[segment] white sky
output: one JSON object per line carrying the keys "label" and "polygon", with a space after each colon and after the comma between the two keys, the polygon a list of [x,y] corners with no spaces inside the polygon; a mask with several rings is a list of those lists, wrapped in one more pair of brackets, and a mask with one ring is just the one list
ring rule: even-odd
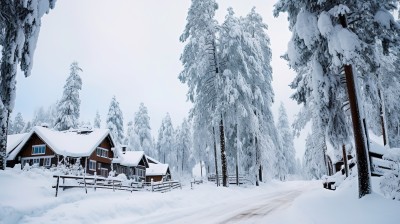
{"label": "white sky", "polygon": [[[144,102],[148,109],[153,134],[156,139],[162,118],[169,112],[175,126],[180,124],[192,105],[186,101],[187,87],[176,78],[182,69],[180,58],[184,44],[178,41],[186,23],[187,12],[191,2],[190,0],[66,0],[58,0],[55,9],[43,17],[41,30],[35,54],[32,75],[26,79],[20,73],[17,79],[17,96],[14,113],[21,112],[25,120],[32,119],[33,111],[41,106],[47,107],[61,97],[66,78],[69,74],[69,66],[75,59],[83,70],[81,74],[84,89],[80,92],[81,104],[81,120],[93,122],[96,111],[99,111],[104,125],[111,98],[115,95],[124,114],[124,124],[133,119],[134,113],[138,110],[140,102]],[[256,5],[256,11],[261,14],[269,27],[268,34],[271,39],[271,47],[273,55],[272,65],[273,69],[275,100],[273,111],[276,119],[279,104],[282,100],[285,104],[291,122],[299,107],[289,97],[293,91],[288,86],[294,77],[294,72],[289,69],[286,62],[279,57],[285,53],[291,35],[285,14],[275,19],[272,14],[273,5],[277,0],[217,0],[219,7],[216,18],[222,22],[230,5],[238,15],[244,16]],[[302,158],[305,143],[303,134],[295,143],[298,158]]]}

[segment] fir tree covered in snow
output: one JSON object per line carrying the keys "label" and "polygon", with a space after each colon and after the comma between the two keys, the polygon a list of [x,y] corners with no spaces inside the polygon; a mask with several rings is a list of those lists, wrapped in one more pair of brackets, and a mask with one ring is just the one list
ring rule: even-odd
{"label": "fir tree covered in snow", "polygon": [[160,128],[158,132],[157,149],[158,159],[163,163],[167,163],[172,165],[175,157],[176,152],[172,151],[174,150],[173,144],[174,146],[174,130],[171,119],[169,114],[167,112],[167,114],[163,119]]}
{"label": "fir tree covered in snow", "polygon": [[106,120],[107,128],[109,129],[112,136],[114,140],[117,144],[122,144],[124,139],[124,134],[123,115],[121,110],[119,106],[119,102],[117,101],[115,96],[114,96],[111,101],[109,108],[108,115]]}
{"label": "fir tree covered in snow", "polygon": [[290,127],[286,110],[283,103],[282,102],[279,108],[279,115],[277,124],[277,128],[279,135],[281,139],[282,147],[280,148],[284,158],[284,160],[280,161],[278,165],[279,166],[285,166],[287,170],[286,169],[287,173],[284,173],[284,175],[289,174],[295,174],[296,172],[295,150],[293,140],[294,142],[294,136],[293,132]]}
{"label": "fir tree covered in snow", "polygon": [[55,129],[60,131],[67,130],[78,127],[78,121],[80,114],[80,105],[79,92],[82,88],[82,81],[78,73],[82,71],[77,62],[73,62],[70,67],[70,74],[66,81],[66,83],[64,86],[63,96],[62,97],[58,104],[58,110],[57,117],[55,125]]}
{"label": "fir tree covered in snow", "polygon": [[140,146],[140,141],[139,137],[134,130],[134,125],[133,121],[129,121],[127,125],[127,130],[125,144],[128,146],[128,150],[138,151],[142,151],[141,144]]}
{"label": "fir tree covered in snow", "polygon": [[55,0],[32,0],[28,1],[2,0],[0,3],[0,43],[2,51],[0,63],[0,112],[0,170],[4,170],[6,163],[6,156],[7,134],[9,116],[13,110],[14,106],[16,87],[16,76],[19,65],[26,78],[30,75],[33,64],[33,57],[41,25],[41,20],[42,16],[55,6]]}
{"label": "fir tree covered in snow", "polygon": [[19,111],[16,116],[13,123],[13,130],[15,134],[17,134],[24,133],[22,132],[25,126],[26,125],[21,113]]}
{"label": "fir tree covered in snow", "polygon": [[97,110],[96,115],[94,119],[93,127],[96,128],[101,128],[101,120],[99,112]]}
{"label": "fir tree covered in snow", "polygon": [[177,171],[179,171],[182,173],[190,173],[193,166],[192,165],[192,161],[190,160],[192,156],[193,151],[192,148],[192,132],[191,125],[187,119],[184,119],[181,125],[176,129],[176,133],[175,148],[177,156],[177,167],[178,167]]}
{"label": "fir tree covered in snow", "polygon": [[150,122],[150,118],[148,115],[147,107],[142,102],[139,107],[139,111],[135,113],[134,122],[134,130],[135,134],[139,137],[139,140],[141,148],[145,153],[147,155],[151,156],[155,156],[155,151],[154,153],[153,146],[151,133]]}

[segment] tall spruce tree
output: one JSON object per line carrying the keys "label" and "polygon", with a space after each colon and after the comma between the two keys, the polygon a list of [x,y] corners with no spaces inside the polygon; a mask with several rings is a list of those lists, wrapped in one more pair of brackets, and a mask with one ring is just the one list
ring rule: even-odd
{"label": "tall spruce tree", "polygon": [[135,113],[134,122],[134,131],[139,138],[140,145],[142,150],[144,151],[146,155],[153,156],[155,156],[155,151],[154,153],[153,146],[151,133],[150,122],[150,116],[149,118],[147,107],[143,104],[145,103],[141,103],[139,107],[139,111]]}
{"label": "tall spruce tree", "polygon": [[114,140],[117,144],[122,144],[124,139],[124,134],[123,115],[121,110],[119,106],[119,102],[117,101],[115,96],[114,96],[111,101],[109,108],[107,119],[106,118],[107,128],[109,129],[112,136]]}
{"label": "tall spruce tree", "polygon": [[25,126],[25,122],[23,118],[21,113],[19,111],[16,116],[14,120],[13,125],[14,132],[15,134],[19,134],[22,133],[23,130]]}
{"label": "tall spruce tree", "polygon": [[41,19],[44,14],[49,12],[50,9],[54,8],[56,0],[32,0],[28,1],[2,0],[0,3],[0,44],[2,47],[2,51],[0,63],[0,112],[0,170],[4,170],[6,166],[6,154],[8,122],[10,114],[13,111],[16,91],[16,77],[18,65],[26,77],[30,76],[33,63],[33,58],[41,25]]}
{"label": "tall spruce tree", "polygon": [[286,110],[283,103],[282,102],[279,108],[279,115],[277,124],[277,128],[279,135],[281,139],[282,147],[282,152],[283,156],[285,159],[283,164],[287,169],[287,174],[295,174],[296,172],[295,150],[294,145],[294,136],[293,132],[290,127]]}
{"label": "tall spruce tree", "polygon": [[82,88],[82,82],[81,78],[78,73],[82,71],[77,62],[73,62],[70,67],[70,74],[66,81],[66,83],[64,86],[63,96],[62,97],[58,104],[58,109],[57,118],[55,124],[55,129],[60,131],[67,130],[78,127],[78,121],[80,114],[80,105],[79,92]]}
{"label": "tall spruce tree", "polygon": [[99,112],[97,110],[96,115],[94,119],[93,127],[96,128],[101,128],[101,120]]}
{"label": "tall spruce tree", "polygon": [[167,112],[167,114],[163,119],[160,128],[158,132],[157,151],[158,151],[158,159],[164,163],[168,163],[172,165],[172,158],[174,158],[173,146],[174,142],[174,130],[171,119],[169,114]]}

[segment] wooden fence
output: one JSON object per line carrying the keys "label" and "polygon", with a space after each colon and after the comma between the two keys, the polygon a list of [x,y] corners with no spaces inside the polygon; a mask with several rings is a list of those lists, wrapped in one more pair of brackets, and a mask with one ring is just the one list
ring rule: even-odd
{"label": "wooden fence", "polygon": [[[253,182],[249,179],[243,176],[239,175],[238,179],[239,185],[246,184],[253,184]],[[237,180],[236,175],[229,175],[228,178],[228,183],[231,184],[237,184]],[[210,174],[212,175],[208,176],[208,181],[215,182],[216,182],[216,175],[214,174]],[[222,183],[222,175],[218,175],[219,179],[219,183]]]}
{"label": "wooden fence", "polygon": [[180,182],[176,181],[167,181],[165,182],[155,182],[151,183],[151,191],[154,192],[160,192],[165,193],[163,192],[172,191],[170,190],[178,188],[182,189],[182,186]]}
{"label": "wooden fence", "polygon": [[[120,180],[112,178],[107,178],[96,176],[75,176],[57,175],[53,175],[53,178],[56,178],[56,185],[51,187],[56,189],[55,197],[59,196],[58,195],[59,188],[62,188],[62,190],[73,188],[84,188],[86,193],[88,188],[93,188],[95,192],[97,188],[104,189],[121,190],[129,191],[133,192],[134,191],[138,191],[143,189],[142,183],[138,182],[129,182],[125,183]],[[75,180],[75,183],[66,183],[66,180]],[[61,183],[59,182],[61,178]]]}

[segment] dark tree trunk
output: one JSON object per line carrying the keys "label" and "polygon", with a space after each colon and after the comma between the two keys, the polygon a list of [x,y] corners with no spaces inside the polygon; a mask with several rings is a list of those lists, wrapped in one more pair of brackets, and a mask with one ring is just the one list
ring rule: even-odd
{"label": "dark tree trunk", "polygon": [[213,134],[214,148],[215,164],[216,179],[216,183],[218,187],[219,185],[219,177],[218,168],[217,151],[216,146],[215,131],[214,127],[212,128],[213,130]]}
{"label": "dark tree trunk", "polygon": [[220,139],[221,157],[222,175],[222,183],[224,187],[226,187],[228,186],[227,179],[227,165],[225,149],[225,144],[224,127],[222,118],[221,116],[220,125]]}
{"label": "dark tree trunk", "polygon": [[[372,189],[371,185],[370,176],[369,162],[368,155],[366,147],[366,138],[363,127],[362,122],[359,105],[358,104],[357,91],[356,87],[355,78],[353,74],[353,70],[351,65],[344,65],[345,75],[350,107],[353,126],[354,138],[356,151],[358,172],[359,198],[371,193]],[[341,24],[343,28],[347,28],[347,23],[345,15],[340,15],[339,18]]]}
{"label": "dark tree trunk", "polygon": [[255,138],[255,151],[256,167],[255,165],[256,169],[255,168],[256,172],[256,186],[259,186],[259,177],[258,173],[259,165],[259,157],[258,144],[258,140],[256,136]]}
{"label": "dark tree trunk", "polygon": [[384,146],[386,146],[388,144],[387,139],[386,126],[384,116],[384,105],[383,100],[384,100],[381,94],[381,91],[379,87],[378,89],[379,105],[380,113],[381,125],[383,140]]}
{"label": "dark tree trunk", "polygon": [[349,174],[348,163],[347,155],[345,146],[344,143],[342,147],[343,157],[344,165],[346,177],[348,177]]}
{"label": "dark tree trunk", "polygon": [[236,181],[236,185],[239,185],[239,178],[238,161],[239,145],[239,139],[238,141],[239,137],[238,130],[238,126],[236,123],[236,148],[235,163],[235,167]]}
{"label": "dark tree trunk", "polygon": [[262,170],[262,166],[260,163],[259,168],[259,181],[262,182],[263,180]]}

